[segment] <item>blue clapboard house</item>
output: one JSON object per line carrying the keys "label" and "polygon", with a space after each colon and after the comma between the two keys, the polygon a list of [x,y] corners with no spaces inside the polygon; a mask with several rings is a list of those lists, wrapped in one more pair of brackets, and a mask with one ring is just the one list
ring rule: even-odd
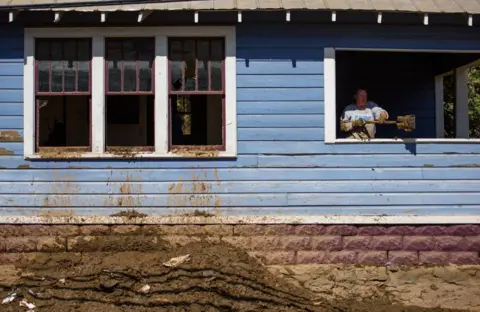
{"label": "blue clapboard house", "polygon": [[[199,212],[212,217],[204,222],[233,222],[442,223],[480,223],[480,138],[470,137],[468,73],[480,58],[480,1],[456,0],[423,1],[413,0],[383,1],[291,1],[147,1],[2,1],[0,7],[0,222],[39,222],[46,217],[67,217],[71,220],[107,220],[112,214],[132,209],[158,221]],[[376,137],[365,141],[349,139],[340,130],[340,117],[345,106],[352,104],[358,87],[366,90],[369,99],[388,111],[390,121],[405,115],[415,115],[415,131],[406,132],[394,125],[378,125]],[[445,88],[453,89],[454,119],[446,116]]]}

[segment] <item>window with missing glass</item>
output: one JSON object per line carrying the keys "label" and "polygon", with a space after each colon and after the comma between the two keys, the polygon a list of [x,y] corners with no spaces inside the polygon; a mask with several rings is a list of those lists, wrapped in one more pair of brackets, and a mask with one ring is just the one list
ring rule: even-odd
{"label": "window with missing glass", "polygon": [[36,148],[37,152],[64,150],[79,151],[91,151],[91,39],[65,39],[35,39],[35,88],[36,112],[35,116],[36,124]]}
{"label": "window with missing glass", "polygon": [[190,149],[201,148],[205,150],[225,150],[225,75],[224,71],[225,65],[225,46],[223,38],[170,38],[168,42],[169,72],[169,112],[170,132],[169,145],[171,149],[181,148]]}
{"label": "window with missing glass", "polygon": [[229,26],[190,27],[91,27],[79,28],[74,31],[64,28],[29,28],[25,30],[24,103],[24,154],[26,159],[71,158],[123,158],[126,151],[130,157],[164,158],[233,157],[237,156],[236,89],[236,48],[235,27]]}
{"label": "window with missing glass", "polygon": [[137,150],[154,150],[154,121],[153,117],[154,97],[154,73],[155,37],[149,38],[107,38],[105,54],[106,116],[106,151],[127,148]]}

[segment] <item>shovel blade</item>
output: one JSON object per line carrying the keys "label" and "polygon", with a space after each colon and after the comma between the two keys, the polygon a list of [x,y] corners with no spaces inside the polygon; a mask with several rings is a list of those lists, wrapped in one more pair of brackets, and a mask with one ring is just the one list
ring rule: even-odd
{"label": "shovel blade", "polygon": [[416,126],[416,124],[415,115],[407,115],[403,116],[398,116],[397,119],[397,128],[400,129],[401,129],[407,132],[411,132],[415,130]]}

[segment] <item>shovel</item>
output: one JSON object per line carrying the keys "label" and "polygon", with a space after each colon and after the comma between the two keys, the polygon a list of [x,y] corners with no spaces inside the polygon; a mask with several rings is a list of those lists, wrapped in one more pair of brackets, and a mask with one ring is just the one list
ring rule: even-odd
{"label": "shovel", "polygon": [[415,120],[415,115],[407,115],[403,116],[397,116],[397,117],[396,121],[389,121],[387,120],[383,122],[378,121],[378,120],[372,121],[368,121],[365,123],[382,124],[396,124],[398,129],[403,130],[406,132],[411,132],[416,129],[414,128],[416,127]]}

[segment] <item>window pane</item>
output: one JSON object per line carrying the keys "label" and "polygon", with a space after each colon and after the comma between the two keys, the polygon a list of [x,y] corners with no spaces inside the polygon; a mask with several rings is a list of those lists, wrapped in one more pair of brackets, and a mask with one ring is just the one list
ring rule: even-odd
{"label": "window pane", "polygon": [[139,91],[152,91],[152,76],[153,54],[153,47],[148,46],[149,41],[144,45],[140,45],[139,50],[139,76],[140,74],[139,81],[140,85],[139,86]]}
{"label": "window pane", "polygon": [[192,91],[196,89],[196,65],[196,46],[194,40],[185,40],[183,47],[183,64],[185,73],[184,90],[187,91]]}
{"label": "window pane", "polygon": [[108,82],[108,90],[111,91],[117,91],[117,92],[121,91],[121,43],[118,41],[108,41],[107,46]]}
{"label": "window pane", "polygon": [[212,90],[218,91],[222,91],[222,64],[224,52],[223,41],[219,40],[212,40],[211,43],[211,86]]}
{"label": "window pane", "polygon": [[197,42],[197,62],[198,78],[197,76],[198,82],[198,91],[205,91],[209,90],[209,77],[208,73],[209,59],[209,48],[210,42],[206,40],[202,40]]}
{"label": "window pane", "polygon": [[90,81],[90,45],[88,40],[82,40],[78,42],[78,47],[77,45],[78,53],[78,92],[85,92],[89,91]]}
{"label": "window pane", "polygon": [[124,82],[123,91],[128,92],[137,91],[136,84],[137,77],[136,72],[136,64],[137,56],[136,49],[138,46],[134,40],[124,40],[123,42],[124,74]]}
{"label": "window pane", "polygon": [[60,41],[54,41],[51,45],[51,55],[52,63],[51,61],[52,73],[52,79],[51,92],[63,92],[63,60],[62,62],[63,46]]}
{"label": "window pane", "polygon": [[40,92],[49,92],[49,73],[50,65],[49,56],[50,46],[49,42],[45,41],[40,41],[36,47],[36,58],[38,66],[38,70],[36,80],[37,78],[38,90]]}
{"label": "window pane", "polygon": [[64,73],[65,81],[64,92],[76,92],[76,71],[77,63],[76,58],[77,51],[76,42],[72,40],[73,41],[66,41],[64,44],[64,49],[65,53],[64,58]]}
{"label": "window pane", "polygon": [[36,40],[35,57],[37,62],[36,75],[37,92],[43,93],[48,92],[58,93],[59,92],[88,92],[90,83],[90,64],[91,60],[90,43],[90,39],[69,39],[40,39]]}
{"label": "window pane", "polygon": [[181,89],[182,85],[182,41],[170,41],[170,64],[171,88],[172,90],[177,91]]}

